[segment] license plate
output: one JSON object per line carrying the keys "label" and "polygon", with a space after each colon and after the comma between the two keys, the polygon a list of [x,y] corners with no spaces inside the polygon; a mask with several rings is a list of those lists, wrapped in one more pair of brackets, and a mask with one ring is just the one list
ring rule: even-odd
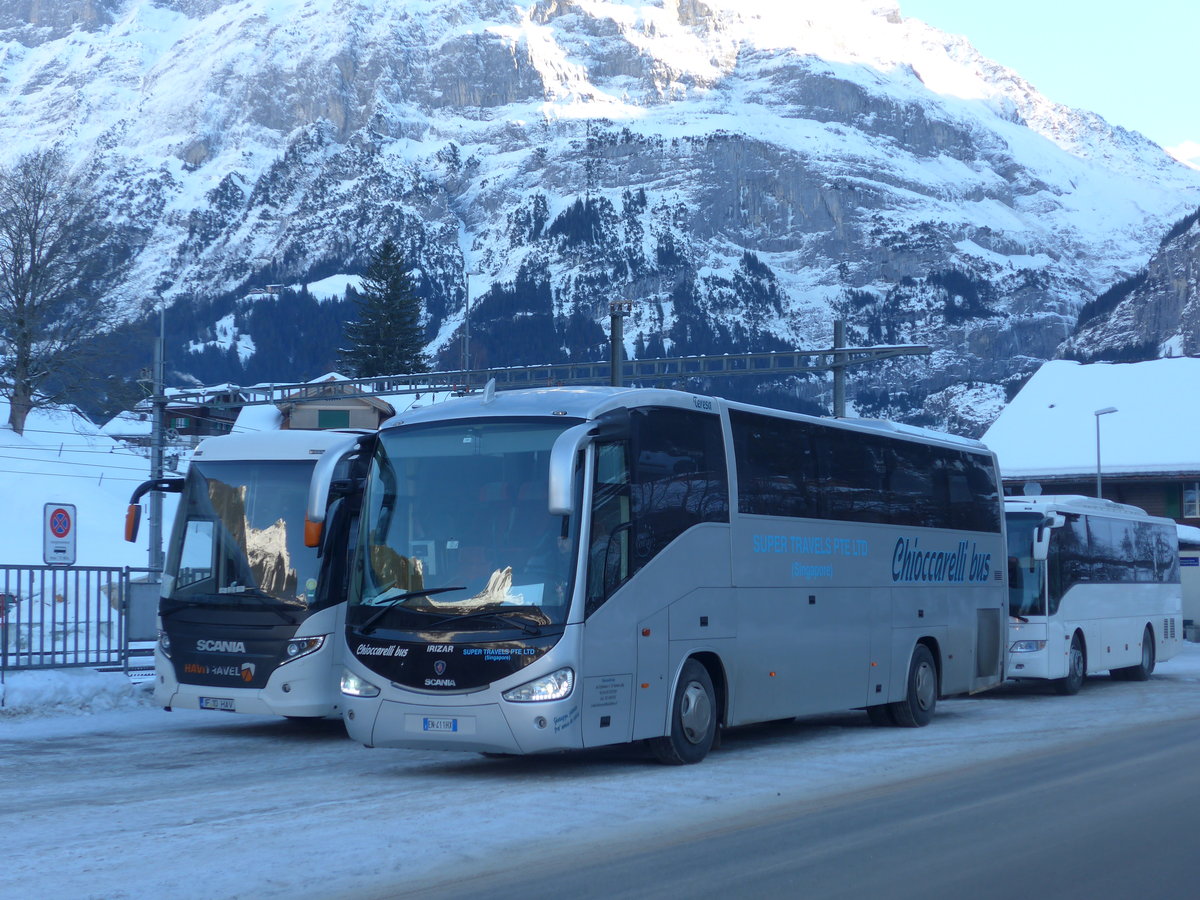
{"label": "license plate", "polygon": [[455,718],[433,718],[425,717],[423,720],[423,730],[427,732],[458,732],[458,720]]}
{"label": "license plate", "polygon": [[236,711],[235,700],[228,698],[199,697],[199,709],[209,709],[225,711]]}

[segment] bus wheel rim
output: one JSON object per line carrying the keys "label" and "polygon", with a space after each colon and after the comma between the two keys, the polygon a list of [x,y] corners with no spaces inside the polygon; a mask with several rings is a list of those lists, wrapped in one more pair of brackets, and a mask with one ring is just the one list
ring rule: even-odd
{"label": "bus wheel rim", "polygon": [[700,744],[706,736],[712,719],[712,711],[707,691],[697,682],[691,682],[686,687],[681,698],[680,721],[684,737],[692,744]]}
{"label": "bus wheel rim", "polygon": [[915,679],[915,695],[917,702],[921,709],[930,709],[933,703],[935,694],[935,679],[932,667],[927,662],[923,662],[916,668]]}

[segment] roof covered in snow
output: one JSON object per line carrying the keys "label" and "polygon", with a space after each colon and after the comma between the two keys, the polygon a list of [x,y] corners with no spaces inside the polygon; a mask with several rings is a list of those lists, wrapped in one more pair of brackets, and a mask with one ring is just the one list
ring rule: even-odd
{"label": "roof covered in snow", "polygon": [[[1004,478],[1094,477],[1097,465],[1097,431],[1099,427],[1102,472],[1106,475],[1200,475],[1200,358],[1171,358],[1138,363],[1107,363],[1083,364],[1067,361],[1045,362],[981,438],[997,453]],[[1098,416],[1097,411],[1116,409]]]}

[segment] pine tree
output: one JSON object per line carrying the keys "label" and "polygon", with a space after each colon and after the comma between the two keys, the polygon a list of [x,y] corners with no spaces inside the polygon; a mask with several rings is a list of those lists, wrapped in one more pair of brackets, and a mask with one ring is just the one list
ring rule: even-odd
{"label": "pine tree", "polygon": [[397,375],[428,371],[428,362],[425,355],[420,300],[415,296],[404,258],[392,241],[388,238],[372,255],[354,301],[358,319],[347,322],[345,328],[347,347],[339,351],[342,363],[351,377],[369,377],[383,375]]}

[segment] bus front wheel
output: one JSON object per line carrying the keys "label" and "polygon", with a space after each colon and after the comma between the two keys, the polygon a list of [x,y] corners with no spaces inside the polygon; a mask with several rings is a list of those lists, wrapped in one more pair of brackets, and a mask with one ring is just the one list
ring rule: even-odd
{"label": "bus front wheel", "polygon": [[932,652],[925,644],[917,644],[914,649],[908,675],[906,699],[888,705],[894,724],[904,727],[917,727],[927,725],[933,717],[938,694],[936,665]]}
{"label": "bus front wheel", "polygon": [[655,758],[661,763],[675,765],[699,763],[713,746],[717,727],[717,704],[711,678],[703,665],[694,659],[689,659],[684,665],[676,687],[671,715],[671,730],[667,736],[650,739],[649,744]]}
{"label": "bus front wheel", "polygon": [[1086,673],[1086,657],[1083,642],[1080,635],[1077,631],[1072,638],[1068,659],[1068,671],[1065,677],[1057,680],[1055,684],[1056,690],[1062,695],[1073,695],[1079,692],[1084,682]]}
{"label": "bus front wheel", "polygon": [[1147,626],[1143,634],[1140,663],[1136,665],[1111,670],[1110,675],[1117,680],[1144,681],[1149,679],[1155,668],[1156,659],[1154,633],[1151,627]]}

